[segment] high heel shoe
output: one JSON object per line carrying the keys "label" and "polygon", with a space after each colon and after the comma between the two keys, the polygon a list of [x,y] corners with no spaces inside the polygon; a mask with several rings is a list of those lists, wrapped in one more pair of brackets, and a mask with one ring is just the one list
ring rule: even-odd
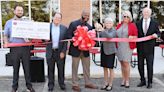
{"label": "high heel shoe", "polygon": [[122,81],[121,85],[120,86],[120,87],[124,87],[125,85],[125,81]]}
{"label": "high heel shoe", "polygon": [[102,90],[106,90],[106,88],[110,85],[108,84],[104,85],[101,89]]}
{"label": "high heel shoe", "polygon": [[112,90],[112,86],[108,86],[106,89],[106,91],[111,91]]}
{"label": "high heel shoe", "polygon": [[125,84],[125,88],[129,88],[130,86],[129,85],[129,81],[126,81]]}

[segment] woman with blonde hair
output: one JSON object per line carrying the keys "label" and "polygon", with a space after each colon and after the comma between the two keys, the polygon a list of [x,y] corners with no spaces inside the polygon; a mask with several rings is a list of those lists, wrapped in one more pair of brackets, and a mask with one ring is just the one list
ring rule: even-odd
{"label": "woman with blonde hair", "polygon": [[[101,47],[101,67],[103,67],[104,71],[104,86],[100,89],[103,90],[110,91],[112,90],[114,75],[114,70],[113,70],[115,58],[115,54],[117,50],[116,49],[116,43],[114,42],[102,42]],[[115,38],[116,36],[116,31],[114,27],[113,29],[113,22],[112,18],[108,17],[109,18],[105,18],[104,23],[104,29],[100,28],[103,27],[99,24],[96,26],[98,26],[97,30],[98,29],[100,36],[100,37],[107,38]],[[108,80],[108,75],[110,75],[110,77]]]}
{"label": "woman with blonde hair", "polygon": [[[118,46],[117,56],[119,61],[120,61],[121,65],[122,76],[122,80],[121,87],[129,88],[129,81],[130,77],[129,79],[130,73],[130,66],[129,64],[131,60],[133,49],[136,48],[136,43],[132,42],[118,42],[117,46]],[[133,23],[132,22],[133,18],[132,20],[132,16],[130,12],[128,11],[124,11],[123,14],[122,19],[123,19],[121,23],[117,25],[116,30],[117,30],[117,34],[118,38],[137,38],[137,34],[138,36],[136,25]]]}

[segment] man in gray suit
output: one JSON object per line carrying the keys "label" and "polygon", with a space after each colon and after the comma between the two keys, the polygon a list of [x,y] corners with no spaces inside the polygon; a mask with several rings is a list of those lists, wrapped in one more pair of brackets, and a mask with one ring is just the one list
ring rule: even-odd
{"label": "man in gray suit", "polygon": [[66,37],[66,34],[65,34],[67,30],[67,27],[63,26],[65,25],[60,24],[62,19],[62,14],[57,12],[57,13],[54,14],[53,19],[53,23],[50,24],[50,42],[51,42],[53,43],[49,43],[46,48],[46,58],[48,66],[48,91],[53,91],[54,85],[54,76],[55,62],[57,63],[58,73],[58,82],[61,89],[61,90],[65,90],[64,77],[65,74],[64,73],[65,62],[67,46],[67,42],[61,42],[62,39],[63,41]]}

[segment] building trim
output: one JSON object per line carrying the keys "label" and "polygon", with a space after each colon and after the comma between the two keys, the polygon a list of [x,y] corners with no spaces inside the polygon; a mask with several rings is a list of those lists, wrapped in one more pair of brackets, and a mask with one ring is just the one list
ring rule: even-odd
{"label": "building trim", "polygon": [[92,0],[90,0],[90,25],[92,25],[93,16],[92,13],[92,7],[93,9],[92,4]]}
{"label": "building trim", "polygon": [[0,32],[1,38],[0,36],[1,44],[1,48],[3,48],[3,39],[2,26],[2,17],[1,8],[2,10],[1,4],[1,0],[0,2]]}
{"label": "building trim", "polygon": [[61,12],[61,0],[58,0],[58,4],[59,12]]}

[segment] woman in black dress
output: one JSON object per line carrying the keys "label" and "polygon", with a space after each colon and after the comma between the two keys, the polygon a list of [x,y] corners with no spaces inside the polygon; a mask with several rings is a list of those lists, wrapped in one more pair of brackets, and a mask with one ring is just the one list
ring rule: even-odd
{"label": "woman in black dress", "polygon": [[[116,45],[115,42],[102,42],[101,47],[101,66],[103,67],[104,71],[104,85],[101,89],[101,90],[105,90],[108,91],[112,90],[112,85],[114,77],[114,72],[113,70],[115,58],[116,49]],[[105,38],[115,38],[116,36],[116,31],[113,27],[113,20],[110,18],[106,18],[104,21],[104,27],[106,28],[102,29],[102,26],[99,24],[96,25],[97,28],[99,32],[100,36],[100,37]],[[108,75],[110,75],[110,77],[108,80]]]}

